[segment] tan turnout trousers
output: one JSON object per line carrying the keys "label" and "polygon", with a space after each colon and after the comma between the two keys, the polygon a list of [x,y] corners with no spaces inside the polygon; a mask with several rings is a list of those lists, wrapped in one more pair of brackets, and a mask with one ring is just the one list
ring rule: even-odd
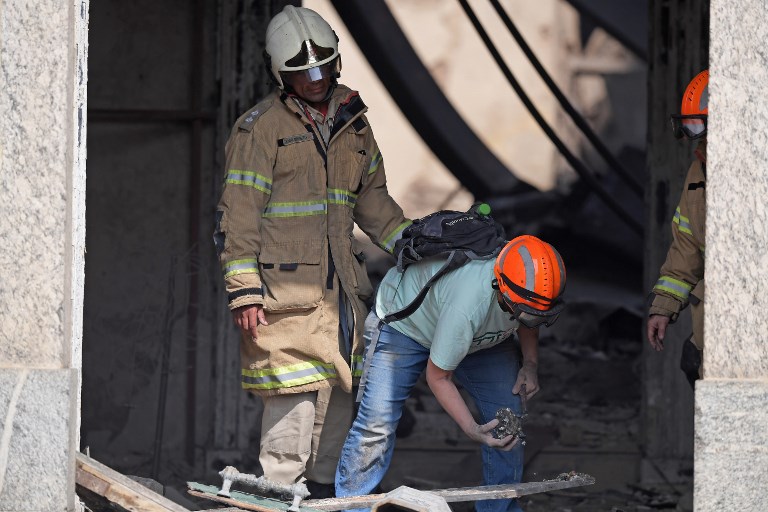
{"label": "tan turnout trousers", "polygon": [[264,406],[260,455],[259,459],[265,476],[275,481],[286,483],[296,483],[308,480],[323,484],[333,484],[335,473],[343,443],[353,421],[354,403],[352,393],[346,393],[338,386],[310,392],[262,397]]}

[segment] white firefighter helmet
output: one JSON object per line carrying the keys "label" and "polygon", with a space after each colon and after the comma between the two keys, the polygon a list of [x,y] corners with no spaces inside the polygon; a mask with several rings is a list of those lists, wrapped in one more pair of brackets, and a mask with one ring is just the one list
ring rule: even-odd
{"label": "white firefighter helmet", "polygon": [[265,52],[268,58],[267,64],[280,89],[285,87],[282,73],[306,72],[309,81],[315,81],[327,76],[338,78],[340,70],[340,60],[338,50],[338,38],[328,23],[317,13],[311,9],[287,5],[281,12],[274,16],[267,27]]}

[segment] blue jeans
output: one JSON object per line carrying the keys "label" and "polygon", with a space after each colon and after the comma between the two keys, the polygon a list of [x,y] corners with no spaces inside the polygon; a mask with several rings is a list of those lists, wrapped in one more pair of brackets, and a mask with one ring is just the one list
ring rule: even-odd
{"label": "blue jeans", "polygon": [[[394,449],[395,433],[405,402],[427,364],[429,350],[389,326],[384,326],[372,357],[365,387],[357,416],[345,441],[336,474],[336,493],[338,497],[355,496],[371,493],[381,481],[390,465]],[[521,408],[519,396],[511,394],[519,366],[514,343],[506,341],[493,347],[467,355],[454,372],[454,376],[472,397],[480,413],[480,425],[491,421],[500,407],[509,407],[519,415]],[[482,446],[483,478],[485,486],[520,482],[523,470],[523,446],[519,445],[507,452]],[[515,499],[476,501],[476,512],[522,512]],[[351,512],[364,512],[370,509],[357,509]]]}

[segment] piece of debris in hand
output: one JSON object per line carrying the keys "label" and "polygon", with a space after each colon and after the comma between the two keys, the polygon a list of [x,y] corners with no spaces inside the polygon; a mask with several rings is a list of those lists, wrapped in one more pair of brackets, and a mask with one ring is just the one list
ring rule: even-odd
{"label": "piece of debris in hand", "polygon": [[520,439],[522,445],[525,445],[525,435],[522,429],[523,424],[522,417],[518,415],[508,407],[504,407],[499,409],[496,413],[496,418],[499,422],[497,426],[492,430],[493,437],[497,439],[501,439],[510,435]]}

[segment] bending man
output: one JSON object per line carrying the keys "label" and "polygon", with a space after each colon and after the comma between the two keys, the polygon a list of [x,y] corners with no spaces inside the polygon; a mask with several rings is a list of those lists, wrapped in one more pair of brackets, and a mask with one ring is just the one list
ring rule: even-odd
{"label": "bending man", "polygon": [[[499,421],[494,418],[498,409],[508,407],[521,416],[521,389],[530,399],[538,390],[538,329],[541,324],[552,325],[563,308],[560,298],[565,286],[565,269],[559,254],[548,244],[532,236],[521,236],[506,244],[496,259],[471,261],[437,280],[416,312],[403,320],[383,326],[370,361],[358,414],[345,441],[336,475],[336,496],[362,495],[372,492],[385,475],[392,458],[396,429],[405,402],[425,367],[427,383],[441,405],[471,439],[482,444],[484,483],[490,485],[521,482],[524,448],[512,434],[498,440],[491,432]],[[376,312],[379,319],[408,305],[443,262],[438,260],[413,264],[403,274],[392,268],[384,278],[376,298]],[[516,499],[477,501],[477,511],[520,511]],[[454,376],[472,397],[480,414],[479,424],[473,417],[453,381]],[[522,352],[522,365],[518,358],[518,351]]]}

